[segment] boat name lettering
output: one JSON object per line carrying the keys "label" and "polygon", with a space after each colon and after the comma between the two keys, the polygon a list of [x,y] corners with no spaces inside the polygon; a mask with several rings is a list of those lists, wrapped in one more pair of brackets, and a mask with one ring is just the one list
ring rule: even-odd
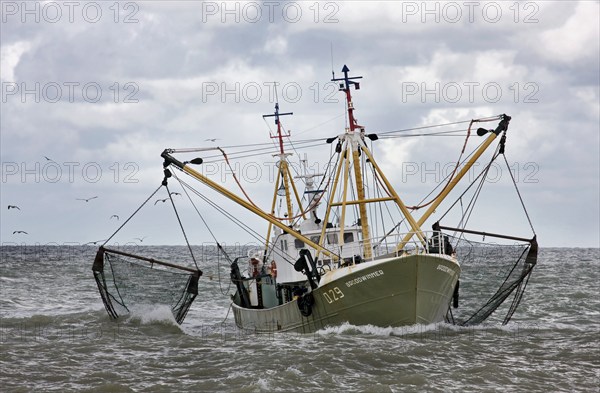
{"label": "boat name lettering", "polygon": [[451,269],[449,267],[442,265],[438,265],[437,270],[440,270],[449,274],[452,276],[456,275],[455,274],[455,272]]}
{"label": "boat name lettering", "polygon": [[356,278],[352,280],[346,282],[346,286],[349,287],[360,283],[370,279],[384,275],[384,273],[382,270],[378,270],[362,276]]}

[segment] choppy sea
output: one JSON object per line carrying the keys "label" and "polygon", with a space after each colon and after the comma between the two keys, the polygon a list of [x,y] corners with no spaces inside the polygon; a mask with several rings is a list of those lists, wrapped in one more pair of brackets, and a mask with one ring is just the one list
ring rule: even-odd
{"label": "choppy sea", "polygon": [[[401,328],[344,325],[306,335],[292,334],[259,335],[238,330],[229,311],[230,299],[221,292],[227,290],[227,268],[207,267],[200,283],[200,293],[183,324],[178,326],[167,306],[150,307],[115,320],[109,318],[101,301],[91,269],[96,248],[82,246],[2,246],[0,252],[0,392],[60,391],[105,392],[346,392],[350,391],[371,392],[506,392],[598,392],[600,384],[600,296],[599,285],[600,249],[542,248],[522,303],[509,324],[489,323],[474,327],[459,327],[445,323]],[[176,257],[187,253],[184,247],[157,248],[158,252]]]}

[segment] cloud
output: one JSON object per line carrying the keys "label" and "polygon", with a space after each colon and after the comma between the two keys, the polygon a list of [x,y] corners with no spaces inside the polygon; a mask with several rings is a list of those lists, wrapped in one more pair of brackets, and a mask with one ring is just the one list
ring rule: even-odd
{"label": "cloud", "polygon": [[[29,222],[56,222],[56,212],[69,217],[70,227],[41,226],[29,240],[41,242],[70,240],[79,235],[72,228],[87,228],[94,217],[84,215],[83,206],[66,203],[81,194],[102,194],[97,214],[110,217],[116,204],[127,210],[162,179],[162,149],[249,145],[254,147],[225,149],[234,158],[236,151],[249,150],[236,162],[249,171],[259,165],[263,172],[259,180],[245,179],[243,184],[260,204],[269,209],[272,186],[268,181],[275,148],[270,137],[275,128],[272,119],[263,120],[262,115],[272,113],[277,99],[283,112],[295,112],[281,121],[296,140],[315,140],[289,148],[295,163],[307,154],[316,171],[323,172],[333,147],[320,141],[342,133],[347,125],[344,97],[330,77],[340,77],[343,64],[349,65],[351,76],[362,76],[360,89],[353,94],[356,118],[370,132],[379,133],[507,113],[513,117],[507,135],[507,156],[526,193],[525,199],[535,201],[532,216],[539,221],[568,204],[569,215],[560,216],[566,225],[543,225],[539,233],[548,245],[598,245],[598,222],[580,238],[566,238],[563,230],[598,215],[599,147],[598,2],[468,2],[384,2],[289,2],[270,10],[261,2],[226,3],[227,13],[220,2],[155,2],[121,3],[116,23],[113,3],[102,3],[102,19],[91,24],[77,11],[73,24],[64,18],[57,22],[22,23],[20,15],[8,16],[2,27],[1,58],[3,90],[13,81],[20,90],[3,96],[0,139],[3,167],[2,201],[21,200],[36,209]],[[373,142],[378,161],[409,203],[419,200],[434,180],[431,174],[421,181],[422,170],[455,161],[464,142],[463,137],[389,138]],[[218,167],[231,189],[238,189],[214,150],[195,153]],[[53,168],[43,156],[55,159],[63,172],[58,182],[50,182]],[[159,230],[151,236],[155,242],[176,243],[180,240]],[[81,169],[101,167],[102,179],[93,183]],[[405,163],[418,163],[421,173],[402,178]],[[10,241],[13,228],[2,217],[2,240]],[[123,183],[124,175],[133,174],[129,162],[135,163],[135,183]],[[248,215],[247,220],[262,230],[264,223]],[[70,162],[77,162],[72,181],[68,178]],[[490,218],[502,219],[493,209],[486,212]],[[254,148],[264,148],[262,156],[252,156]],[[51,103],[57,86],[63,95]],[[443,129],[466,129],[465,123]],[[93,95],[99,88],[101,96],[96,102]],[[538,181],[523,184],[525,178]],[[224,227],[220,234],[230,236]]]}
{"label": "cloud", "polygon": [[285,53],[287,48],[287,40],[281,36],[277,36],[267,41],[264,47],[264,49],[267,54],[280,55]]}
{"label": "cloud", "polygon": [[562,25],[556,28],[549,29],[540,34],[540,46],[536,47],[537,51],[547,59],[559,63],[573,64],[584,61],[589,62],[597,61],[597,46],[600,35],[600,28],[598,22],[598,16],[600,13],[600,3],[592,1],[584,1],[578,3],[573,14],[568,19],[564,20]]}
{"label": "cloud", "polygon": [[0,46],[0,62],[2,70],[2,74],[1,81],[16,82],[14,70],[20,62],[22,56],[32,48],[31,42],[25,41],[20,41],[14,43]]}

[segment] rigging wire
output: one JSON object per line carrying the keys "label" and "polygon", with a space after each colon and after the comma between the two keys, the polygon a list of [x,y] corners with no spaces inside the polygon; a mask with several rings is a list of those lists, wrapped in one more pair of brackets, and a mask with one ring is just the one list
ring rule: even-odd
{"label": "rigging wire", "polygon": [[[445,177],[444,177],[443,181],[439,183],[424,197],[419,202],[420,205],[422,203],[430,196],[442,185],[445,180],[449,178],[450,174]],[[475,152],[480,147],[485,143],[485,139],[470,153],[468,154],[460,164],[464,164]],[[407,206],[407,208],[411,210],[416,210],[411,207]]]}
{"label": "rigging wire", "polygon": [[340,118],[340,117],[344,117],[346,114],[345,110],[344,113],[341,114],[333,117],[328,120],[325,121],[309,128],[295,133],[295,135],[298,135],[303,134],[309,131],[311,131],[324,125]]}
{"label": "rigging wire", "polygon": [[[454,168],[451,174],[445,178],[449,179],[448,180],[440,192],[433,198],[429,202],[425,203],[421,202],[426,199],[425,198],[429,197],[430,193],[421,201],[419,205],[411,206],[407,206],[408,209],[416,210],[430,205],[448,188],[454,177],[461,163],[461,159],[464,153],[469,139],[471,135],[471,128],[474,122],[493,121],[488,119],[484,120],[478,119],[471,120],[467,129],[467,133],[461,152]],[[473,154],[475,150],[469,155],[469,157]],[[481,146],[484,142],[479,145]],[[438,185],[436,188],[440,186]]]}
{"label": "rigging wire", "polygon": [[[493,121],[500,119],[501,115],[488,117],[471,120],[445,123],[434,125],[409,128],[389,131],[376,131],[380,139],[393,138],[393,134],[440,127],[468,123],[472,121],[479,122]],[[266,149],[270,149],[274,146],[272,141],[266,142],[245,144],[221,146],[220,149],[235,149],[251,147],[263,147],[257,151]],[[217,150],[216,146],[208,148],[203,147],[201,148],[188,148],[166,149],[171,153],[189,153],[200,152],[210,150]],[[441,131],[429,133],[413,134],[402,137],[409,137],[432,136],[462,132],[467,130],[451,130],[447,131]],[[295,145],[319,142],[324,142],[328,138],[314,138],[295,141]],[[251,150],[241,151],[234,153],[230,153],[230,157],[233,154],[239,154],[256,151],[252,149]],[[330,121],[346,115],[346,112],[343,113],[327,121]],[[207,159],[220,157],[220,155],[212,155],[204,158]],[[295,134],[298,135],[307,131],[305,130]]]}
{"label": "rigging wire", "polygon": [[[248,200],[255,206],[256,205],[249,197],[241,185],[233,169],[229,160],[229,156],[236,156],[233,158],[237,159],[274,153],[273,148],[274,142],[272,141],[268,147],[263,147],[233,152],[228,155],[224,152],[223,148],[219,147],[211,150],[219,150],[222,155],[214,155],[206,157],[205,158],[210,160],[205,162],[225,161],[229,167],[233,175],[236,182]],[[379,134],[383,134],[382,139],[392,138],[401,136],[389,135],[391,134],[400,133],[417,130],[428,129],[436,127],[459,124],[469,122],[469,121],[461,121],[429,126],[425,126],[399,130],[387,131]],[[311,139],[298,141],[294,144],[288,134],[289,142],[296,153],[299,157],[298,149],[309,148],[321,145],[322,139]],[[455,134],[458,132],[462,132],[464,130],[451,130],[449,131],[442,131],[425,134],[404,135],[401,137],[416,136],[429,136]],[[471,123],[467,132],[467,140],[470,133],[471,124],[475,121],[491,121],[497,119],[498,116],[490,118],[483,118],[470,121]],[[267,144],[261,143],[257,144],[250,144],[235,146],[230,146],[231,148],[238,147],[245,147],[264,146]],[[202,150],[200,149],[180,149],[176,151],[183,151],[188,152]],[[381,184],[379,177],[375,174],[374,178]],[[413,209],[426,206],[425,204],[421,206],[408,207]],[[211,160],[209,159],[214,158],[222,156],[224,158],[220,159]],[[461,154],[463,153],[466,145],[466,139]],[[389,196],[389,191],[384,187],[383,188]],[[321,181],[321,185],[325,179],[325,175]],[[331,179],[331,174],[329,177],[328,185]],[[319,143],[310,144],[317,141],[319,141]],[[328,164],[328,166],[331,162],[331,156]],[[352,177],[350,176],[350,181],[352,184]],[[305,212],[298,216],[303,216],[306,212]],[[304,144],[307,146],[296,146]],[[247,153],[256,153],[254,154],[245,154]],[[456,171],[456,167],[453,173],[453,175]],[[321,199],[324,195],[324,192],[321,196]],[[354,205],[354,211],[357,208]],[[461,135],[452,135],[455,136],[463,136]],[[295,172],[297,172],[295,168],[293,168]]]}
{"label": "rigging wire", "polygon": [[498,149],[485,169],[484,174],[480,182],[476,188],[472,198],[467,206],[466,210],[467,214],[461,218],[461,220],[458,225],[458,227],[466,228],[468,222],[474,210],[475,204],[483,188],[486,179],[492,164],[495,160],[499,154],[498,153]]}
{"label": "rigging wire", "polygon": [[529,215],[519,190],[517,186],[516,181],[513,175],[506,157],[505,153],[502,153],[503,156],[512,180],[516,191],[520,201],[523,208],[528,221],[534,235],[536,234],[536,233]]}
{"label": "rigging wire", "polygon": [[389,139],[404,138],[415,137],[438,136],[465,136],[464,132],[469,131],[466,129],[461,129],[459,130],[452,130],[435,132],[427,133],[414,134],[402,135],[387,135],[379,136],[379,139]]}
{"label": "rigging wire", "polygon": [[[278,154],[278,151],[273,149],[272,147],[268,147],[269,150],[259,153],[252,154],[240,155],[251,151],[244,151],[229,153],[229,158],[239,159],[243,158],[263,156],[268,155],[272,156]],[[221,157],[220,156],[211,156],[204,159],[204,163],[211,163],[224,161],[223,158],[218,159],[214,157]],[[297,149],[306,149],[320,146],[324,145],[320,142],[318,143],[314,143],[310,145],[306,144],[307,145],[297,147]],[[266,149],[260,149],[261,151]],[[253,151],[257,150],[252,150]]]}
{"label": "rigging wire", "polygon": [[[208,231],[214,240],[216,244],[218,249],[223,253],[227,260],[231,263],[233,262],[228,254],[218,241],[216,237],[210,228],[208,224],[191,198],[187,190],[183,185],[183,181],[176,175],[174,174],[175,179],[179,182],[188,199],[190,202]],[[227,290],[223,291],[221,276],[220,265],[220,260],[218,257],[217,262],[217,271],[219,286],[220,291],[222,295],[228,294],[231,286],[231,280],[229,283]]]}
{"label": "rigging wire", "polygon": [[[250,197],[245,190],[234,171],[230,163],[226,153],[222,149],[218,148],[220,149],[230,170],[235,181],[242,192],[247,199],[254,207],[259,208]],[[309,211],[308,207],[306,210],[302,211],[297,215],[292,217],[276,217],[272,215],[270,216],[278,220],[292,220],[305,215]]]}
{"label": "rigging wire", "polygon": [[461,124],[472,122],[474,121],[479,122],[483,122],[499,120],[502,118],[502,115],[497,115],[495,116],[486,117],[472,120],[468,120],[453,122],[444,123],[435,125],[415,127],[411,128],[380,132],[376,133],[379,135],[385,135],[395,133],[399,133],[412,131],[433,128]]}
{"label": "rigging wire", "polygon": [[444,186],[438,194],[428,202],[413,206],[406,207],[410,209],[416,210],[430,205],[435,202],[438,197],[448,188],[454,177],[459,166],[470,136],[471,134],[471,127],[474,122],[472,119],[467,130],[467,135],[464,142],[461,152],[458,159],[457,158],[456,164],[452,172],[448,177],[448,180]]}
{"label": "rigging wire", "polygon": [[197,270],[201,270],[199,268],[191,247],[186,233],[177,210],[173,199],[167,184],[167,177],[166,175],[163,184],[167,191],[177,219],[181,229],[187,246],[190,252],[193,261],[197,269]]}
{"label": "rigging wire", "polygon": [[143,202],[130,216],[122,225],[118,227],[116,231],[102,244],[102,247],[106,245],[127,223],[132,219],[151,198],[153,198],[156,193],[160,190],[163,185],[162,184]]}
{"label": "rigging wire", "polygon": [[[181,179],[178,179],[182,185],[183,185],[187,188],[193,193],[199,197],[216,210],[222,214],[236,225],[239,227],[260,243],[265,243],[266,239],[256,231],[249,226],[245,224],[240,220],[228,211],[217,204],[212,200]],[[293,264],[293,261],[290,261],[289,256],[278,252],[277,255],[278,255],[289,264]]]}
{"label": "rigging wire", "polygon": [[[278,153],[273,141],[268,143],[260,143],[237,145],[232,145],[219,147],[201,148],[171,149],[167,150],[172,153],[189,153],[215,150],[234,149],[253,147],[252,149],[238,150],[228,153],[228,159],[236,159],[266,155],[272,155]],[[427,133],[404,135],[389,135],[390,133],[403,132],[419,129],[435,127],[438,126],[427,126],[423,127],[386,132],[382,134],[378,134],[380,139],[390,139],[411,137],[434,136],[451,136],[460,137],[466,134],[457,134],[468,130],[452,130]],[[298,150],[311,148],[320,146],[327,138],[318,138],[293,141],[288,135],[289,142],[293,144],[293,148],[299,156]],[[222,153],[203,157],[204,162],[217,162],[224,161]],[[470,121],[484,121],[480,119]]]}
{"label": "rigging wire", "polygon": [[[488,164],[459,197],[437,221],[441,221],[458,202],[460,202],[462,217],[459,226],[464,222],[463,229],[466,227],[466,224],[473,211],[474,203],[480,193],[487,175],[491,166],[498,156],[502,154],[512,181],[530,226],[534,235],[536,234],[523,200],[517,186],[516,181],[510,169],[510,166],[504,152],[504,140],[507,132],[505,131],[502,138],[499,143],[493,156]],[[465,210],[462,199],[462,198],[482,175],[483,176]]]}
{"label": "rigging wire", "polygon": [[[466,224],[472,213],[474,205],[474,202],[481,191],[485,181],[488,172],[496,158],[497,158],[500,147],[500,145],[498,145],[494,154],[487,165],[483,169],[473,181],[464,191],[458,198],[447,210],[438,220],[438,222],[442,220],[460,200],[462,210],[462,198],[471,188],[478,180],[481,176],[481,179],[475,191],[473,196],[469,202],[466,208],[463,212],[462,217],[459,223],[459,228],[464,222],[463,229],[466,227]],[[462,239],[464,236],[464,232],[460,234]],[[454,235],[457,233],[455,231]]]}
{"label": "rigging wire", "polygon": [[[250,149],[236,151],[228,153],[230,156],[249,153],[254,152],[265,152],[263,154],[278,154],[278,147],[274,142],[266,144],[261,144],[260,147],[254,147]],[[301,145],[308,144],[313,144],[316,142],[322,143],[325,139],[320,140],[311,140],[297,141],[296,143]],[[205,156],[204,159],[221,158],[223,154],[214,154],[216,155]],[[213,150],[233,149],[237,146],[232,146],[228,147],[217,147],[210,149]]]}
{"label": "rigging wire", "polygon": [[184,181],[180,179],[179,181],[186,187],[196,195],[202,199],[212,207],[219,212],[224,215],[234,223],[239,226],[259,242],[262,242],[266,239],[257,232],[253,230],[238,219],[232,214],[218,205],[212,200],[201,193],[193,187]]}

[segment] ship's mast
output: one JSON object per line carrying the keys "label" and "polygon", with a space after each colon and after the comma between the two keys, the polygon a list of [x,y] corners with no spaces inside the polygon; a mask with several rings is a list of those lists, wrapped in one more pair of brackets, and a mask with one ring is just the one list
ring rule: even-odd
{"label": "ship's mast", "polygon": [[[263,115],[263,118],[270,117],[274,117],[277,128],[277,132],[276,135],[271,135],[271,138],[278,139],[279,149],[279,154],[274,156],[279,157],[278,166],[279,167],[278,174],[275,184],[276,184],[276,188],[273,200],[275,202],[278,196],[285,196],[287,211],[287,217],[284,219],[291,221],[293,220],[293,210],[290,192],[290,186],[293,187],[297,198],[297,193],[289,172],[289,166],[286,158],[292,154],[290,153],[286,153],[284,149],[283,137],[290,137],[289,133],[285,135],[282,134],[280,116],[289,115],[293,115],[293,112],[279,113],[279,104],[275,103],[275,111],[273,114]],[[274,214],[274,209],[271,213]]]}
{"label": "ship's mast", "polygon": [[[420,227],[381,170],[376,163],[374,158],[364,142],[365,134],[364,127],[358,124],[354,116],[354,107],[350,87],[354,86],[357,90],[361,87],[355,80],[363,77],[348,77],[349,68],[345,64],[342,70],[344,78],[333,78],[332,81],[341,81],[339,90],[345,92],[349,125],[346,129],[344,134],[338,136],[338,145],[336,149],[341,156],[334,178],[333,184],[328,203],[328,208],[325,215],[325,223],[328,223],[332,207],[341,207],[340,222],[339,244],[344,244],[345,209],[349,205],[359,205],[359,217],[362,234],[363,250],[363,257],[368,260],[372,258],[372,249],[366,204],[391,201],[396,203],[412,229],[411,233],[417,236],[422,245],[426,247],[426,239]],[[376,174],[387,189],[388,197],[365,199],[363,176],[361,172],[361,154],[366,156],[368,162],[374,169]],[[347,200],[348,181],[352,170],[354,174],[357,200]],[[341,174],[343,180],[342,202],[334,202],[334,198]],[[323,244],[326,230],[324,225],[321,234],[321,244]],[[377,139],[376,135],[372,134],[367,136],[373,140]],[[335,138],[327,141],[331,143]]]}
{"label": "ship's mast", "polygon": [[[263,118],[274,117],[277,128],[276,134],[270,137],[278,140],[279,149],[279,153],[273,156],[279,158],[277,175],[271,209],[271,215],[275,216],[275,210],[278,197],[285,197],[286,205],[286,213],[284,221],[288,221],[291,226],[294,219],[294,213],[290,189],[292,190],[300,211],[303,212],[301,201],[290,171],[287,157],[293,155],[290,153],[286,153],[284,147],[283,137],[289,137],[290,134],[283,135],[280,118],[280,116],[289,115],[293,115],[293,112],[279,113],[279,104],[275,103],[275,110],[273,114],[263,115]],[[265,253],[268,250],[272,227],[272,223],[269,223],[266,240],[265,249]],[[305,213],[301,213],[303,217]]]}
{"label": "ship's mast", "polygon": [[[362,171],[361,173],[359,150],[360,152],[360,141],[364,136],[364,129],[358,125],[354,116],[354,109],[350,87],[354,86],[357,91],[360,87],[359,83],[354,81],[356,79],[361,79],[363,76],[353,77],[348,76],[349,69],[345,64],[342,70],[344,74],[344,78],[332,78],[331,81],[341,81],[339,90],[345,92],[347,104],[347,109],[349,126],[345,133],[348,134],[348,140],[346,158],[348,160],[351,154],[358,202],[360,220],[362,231],[362,236],[364,247],[364,257],[369,260],[372,255],[372,251],[370,239],[370,235],[365,197]],[[344,201],[346,200],[347,182],[349,175],[348,161],[346,165],[344,177]],[[340,224],[341,229],[340,238],[340,242],[343,242],[343,236],[344,226],[342,221]],[[346,204],[342,204],[342,215],[344,216]],[[359,134],[355,134],[357,130]]]}

